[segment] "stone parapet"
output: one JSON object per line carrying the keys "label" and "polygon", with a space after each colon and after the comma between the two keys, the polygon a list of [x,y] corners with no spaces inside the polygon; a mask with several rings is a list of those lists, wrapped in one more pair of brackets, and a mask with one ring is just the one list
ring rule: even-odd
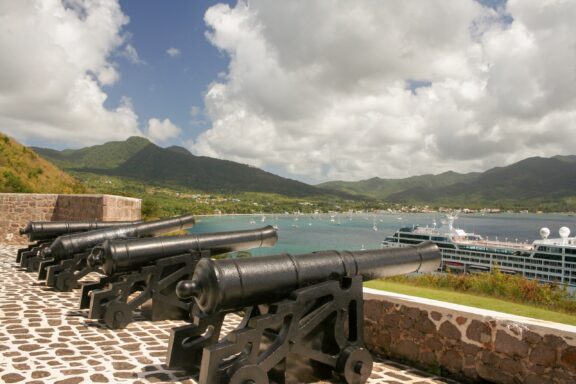
{"label": "stone parapet", "polygon": [[19,229],[25,226],[30,221],[71,221],[80,220],[113,221],[136,220],[141,219],[141,199],[110,195],[96,195],[80,194],[70,195],[46,194],[1,193],[0,198],[0,238],[3,243],[10,244],[27,244],[27,237],[19,235]]}
{"label": "stone parapet", "polygon": [[474,308],[368,289],[365,289],[365,340],[368,348],[387,358],[398,359],[437,373],[449,374],[462,381],[477,382],[544,384],[549,383],[561,384],[576,383],[576,327]]}

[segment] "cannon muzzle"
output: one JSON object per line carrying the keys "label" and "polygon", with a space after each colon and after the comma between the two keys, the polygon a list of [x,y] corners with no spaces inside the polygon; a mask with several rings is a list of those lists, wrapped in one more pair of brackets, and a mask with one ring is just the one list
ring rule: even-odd
{"label": "cannon muzzle", "polygon": [[22,235],[29,234],[31,232],[32,228],[32,222],[28,222],[26,226],[24,228],[20,228],[19,230],[19,234]]}
{"label": "cannon muzzle", "polygon": [[210,314],[221,311],[232,311],[248,306],[280,300],[294,290],[329,280],[337,280],[345,277],[362,276],[364,281],[415,272],[431,272],[439,269],[441,257],[438,247],[431,242],[425,242],[414,246],[360,251],[324,251],[298,255],[285,254],[241,259],[229,259],[223,260],[203,259],[198,262],[191,280],[180,282],[176,288],[177,295],[184,300],[193,297],[200,311]]}
{"label": "cannon muzzle", "polygon": [[270,225],[259,229],[191,235],[156,238],[107,241],[93,249],[87,260],[88,264],[92,267],[100,266],[103,272],[110,276],[117,273],[132,270],[151,263],[163,258],[191,252],[209,251],[213,255],[262,247],[270,247],[276,244],[278,237],[277,231]]}

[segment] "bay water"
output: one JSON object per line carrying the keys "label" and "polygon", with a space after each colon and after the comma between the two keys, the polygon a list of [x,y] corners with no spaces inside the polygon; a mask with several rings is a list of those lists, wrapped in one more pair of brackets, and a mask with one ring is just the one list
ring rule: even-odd
{"label": "bay water", "polygon": [[[204,233],[253,229],[270,225],[277,226],[279,239],[275,247],[249,250],[252,255],[258,256],[282,253],[298,254],[322,250],[353,250],[381,248],[381,243],[385,236],[392,235],[398,228],[415,225],[426,226],[441,226],[444,215],[440,213],[395,213],[391,214],[279,215],[231,215],[198,217],[196,226],[189,232],[196,233]],[[453,226],[492,239],[515,242],[531,242],[539,237],[539,229],[546,226],[551,232],[550,237],[558,237],[558,228],[565,226],[571,229],[573,236],[576,232],[576,217],[572,215],[560,214],[461,214],[455,222]]]}

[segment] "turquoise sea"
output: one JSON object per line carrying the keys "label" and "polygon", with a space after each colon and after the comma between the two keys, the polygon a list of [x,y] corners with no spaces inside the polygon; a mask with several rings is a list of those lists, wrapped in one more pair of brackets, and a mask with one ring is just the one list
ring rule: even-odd
{"label": "turquoise sea", "polygon": [[[425,226],[433,226],[435,221],[439,227],[444,214],[436,213],[418,213],[414,214],[397,213],[393,214],[281,215],[247,215],[198,217],[196,226],[190,232],[201,233],[253,229],[270,225],[277,225],[279,237],[276,247],[251,250],[252,254],[256,256],[282,253],[286,252],[295,254],[323,250],[352,250],[380,248],[383,238],[394,233],[399,227],[416,225]],[[539,237],[538,233],[541,227],[548,227],[551,231],[550,237],[557,237],[558,229],[566,225],[576,235],[576,217],[571,215],[551,214],[460,214],[453,226],[493,239],[522,242],[526,241],[531,242]]]}

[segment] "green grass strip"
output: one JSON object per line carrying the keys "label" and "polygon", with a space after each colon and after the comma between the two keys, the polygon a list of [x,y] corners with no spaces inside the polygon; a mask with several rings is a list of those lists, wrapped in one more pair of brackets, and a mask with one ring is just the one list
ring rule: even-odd
{"label": "green grass strip", "polygon": [[528,305],[518,304],[513,302],[482,296],[439,289],[420,287],[400,283],[378,280],[367,282],[363,285],[370,288],[419,297],[468,306],[507,313],[520,316],[572,325],[576,325],[576,316],[544,309]]}

